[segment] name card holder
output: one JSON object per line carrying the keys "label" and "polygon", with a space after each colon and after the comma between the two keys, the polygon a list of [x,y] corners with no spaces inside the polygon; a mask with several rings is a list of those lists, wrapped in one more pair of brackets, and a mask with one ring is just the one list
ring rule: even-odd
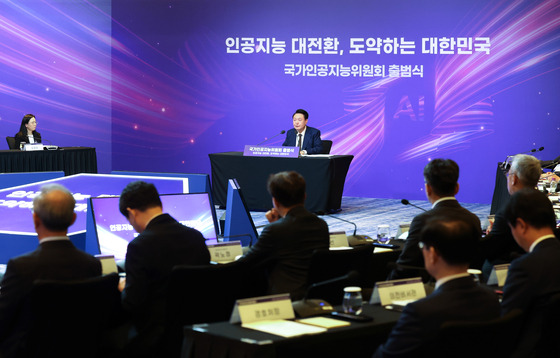
{"label": "name card holder", "polygon": [[230,318],[230,323],[240,323],[244,324],[261,321],[281,320],[288,319],[294,319],[295,315],[290,298],[290,296],[287,292],[286,294],[282,294],[266,296],[237,300],[234,306],[232,314]]}
{"label": "name card holder", "polygon": [[207,245],[209,251],[211,256],[211,261],[219,263],[226,263],[235,261],[236,257],[243,255],[241,241],[230,241],[232,242],[227,242]]}
{"label": "name card holder", "polygon": [[509,267],[510,264],[503,264],[499,265],[495,265],[492,270],[488,279],[487,284],[488,285],[496,285],[499,287],[503,287],[505,284]]}
{"label": "name card holder", "polygon": [[25,144],[22,149],[24,151],[40,151],[44,149],[44,145],[41,143],[27,143],[29,144]]}
{"label": "name card holder", "polygon": [[349,247],[348,239],[346,233],[343,231],[337,231],[339,232],[335,232],[329,233],[330,243],[329,247]]}
{"label": "name card holder", "polygon": [[420,277],[415,278],[411,278],[387,281],[376,282],[370,301],[370,304],[380,304],[383,306],[389,305],[396,301],[414,301],[426,297],[426,294],[424,286]]}
{"label": "name card holder", "polygon": [[[397,239],[401,239],[403,240],[407,238],[409,229],[410,229],[410,222],[406,223],[399,223],[399,224],[395,238]],[[401,236],[406,233],[407,234],[402,237]]]}
{"label": "name card holder", "polygon": [[271,157],[294,158],[299,158],[299,147],[295,146],[294,147],[284,146],[267,146],[249,145],[245,145],[243,156],[255,156],[260,157],[264,156]]}
{"label": "name card holder", "polygon": [[102,275],[105,275],[113,273],[118,273],[118,268],[115,260],[114,255],[107,255],[99,254],[94,256],[99,259],[101,263],[102,269]]}

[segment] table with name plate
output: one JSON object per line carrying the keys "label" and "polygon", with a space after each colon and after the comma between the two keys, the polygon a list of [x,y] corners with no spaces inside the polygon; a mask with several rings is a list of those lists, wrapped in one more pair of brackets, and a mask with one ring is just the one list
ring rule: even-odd
{"label": "table with name plate", "polygon": [[390,311],[385,309],[378,305],[364,304],[364,313],[374,319],[368,322],[353,322],[348,326],[329,329],[323,333],[286,338],[279,336],[242,327],[238,324],[232,324],[224,322],[186,326],[184,330],[184,339],[182,353],[182,358],[242,357],[246,358],[267,357],[286,357],[290,358],[299,357],[371,357],[378,345],[384,342],[400,316],[400,312]]}
{"label": "table with name plate", "polygon": [[55,150],[26,151],[14,150],[0,150],[0,172],[4,173],[27,172],[56,171],[64,171],[66,176],[82,173],[97,173],[97,161],[95,148],[87,147],[61,147]]}
{"label": "table with name plate", "polygon": [[228,179],[236,178],[241,188],[248,210],[261,211],[269,210],[272,206],[271,198],[267,190],[266,184],[270,175],[282,171],[297,171],[305,178],[307,186],[307,197],[305,203],[306,208],[313,212],[332,212],[340,209],[343,190],[348,170],[353,157],[352,155],[308,156],[298,158],[264,157],[243,156],[242,152],[209,153],[212,170],[212,183],[214,204],[225,206],[227,199],[227,189]]}

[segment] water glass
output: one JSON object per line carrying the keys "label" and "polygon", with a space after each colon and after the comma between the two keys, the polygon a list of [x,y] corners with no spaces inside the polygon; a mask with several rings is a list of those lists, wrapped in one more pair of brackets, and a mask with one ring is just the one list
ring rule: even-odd
{"label": "water glass", "polygon": [[387,243],[390,239],[390,229],[389,225],[379,225],[377,228],[377,241],[380,243]]}
{"label": "water glass", "polygon": [[362,297],[361,288],[356,286],[350,286],[344,288],[344,295],[342,305],[344,313],[359,315],[362,311]]}
{"label": "water glass", "polygon": [[467,271],[473,278],[476,283],[480,283],[481,281],[482,271],[477,269],[468,269]]}
{"label": "water glass", "polygon": [[550,194],[554,194],[556,192],[557,186],[557,181],[553,178],[551,178],[549,182],[550,188],[549,192]]}

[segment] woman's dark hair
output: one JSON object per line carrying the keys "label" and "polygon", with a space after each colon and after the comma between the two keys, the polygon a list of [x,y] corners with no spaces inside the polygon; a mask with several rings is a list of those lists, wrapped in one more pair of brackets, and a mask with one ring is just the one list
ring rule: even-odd
{"label": "woman's dark hair", "polygon": [[[31,114],[26,114],[23,118],[21,123],[19,132],[15,135],[19,134],[22,136],[27,137],[27,130],[26,126],[32,118],[35,118],[35,115]],[[33,136],[36,137],[40,137],[39,133],[35,131],[33,131]]]}

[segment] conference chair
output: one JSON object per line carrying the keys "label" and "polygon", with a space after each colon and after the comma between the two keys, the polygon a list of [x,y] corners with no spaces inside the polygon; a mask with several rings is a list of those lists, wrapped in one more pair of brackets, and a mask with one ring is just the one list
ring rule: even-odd
{"label": "conference chair", "polygon": [[395,262],[388,262],[387,267],[390,271],[394,269],[399,270],[407,271],[407,275],[404,277],[421,277],[423,283],[428,283],[436,281],[428,272],[425,267],[406,265],[399,264]]}
{"label": "conference chair", "polygon": [[346,250],[315,250],[312,255],[308,273],[308,287],[329,280],[345,276],[351,271],[356,271],[360,277],[345,279],[330,284],[313,286],[308,291],[307,298],[319,298],[325,300],[333,305],[338,305],[342,303],[343,295],[343,288],[347,286],[354,286],[365,287],[369,277],[372,275],[373,249],[373,245],[365,245]]}
{"label": "conference chair", "polygon": [[333,144],[332,140],[321,140],[322,148],[321,154],[330,154],[331,149]]}
{"label": "conference chair", "polygon": [[19,149],[15,141],[15,137],[7,136],[6,139],[9,149]]}
{"label": "conference chair", "polygon": [[514,357],[560,357],[560,339],[558,327],[560,320],[560,292],[559,292],[542,299],[535,303],[527,312],[524,319],[521,331],[515,352]]}
{"label": "conference chair", "polygon": [[503,357],[510,357],[516,348],[516,344],[524,316],[521,310],[515,309],[503,316],[489,321],[477,322],[466,322],[452,321],[443,323],[437,339],[434,345],[427,348],[426,353],[433,357],[480,358],[486,357],[490,358]]}
{"label": "conference chair", "polygon": [[197,266],[180,265],[174,268],[169,276],[166,297],[166,311],[164,340],[162,346],[166,353],[161,356],[178,357],[180,352],[183,334],[183,326],[192,324],[217,322],[229,320],[235,301],[239,299],[266,295],[267,282],[264,270],[255,269],[245,262],[234,262],[228,264]]}
{"label": "conference chair", "polygon": [[23,314],[30,318],[30,331],[17,357],[109,357],[116,353],[108,342],[113,339],[109,335],[122,315],[118,285],[119,277],[117,273],[83,280],[67,281],[39,280],[34,283],[28,303],[24,309]]}
{"label": "conference chair", "polygon": [[375,253],[374,254],[373,266],[371,270],[372,274],[368,281],[366,283],[366,287],[373,287],[375,283],[381,281],[385,281],[390,273],[394,267],[395,263],[402,251],[403,250],[398,249],[396,250],[387,251]]}

